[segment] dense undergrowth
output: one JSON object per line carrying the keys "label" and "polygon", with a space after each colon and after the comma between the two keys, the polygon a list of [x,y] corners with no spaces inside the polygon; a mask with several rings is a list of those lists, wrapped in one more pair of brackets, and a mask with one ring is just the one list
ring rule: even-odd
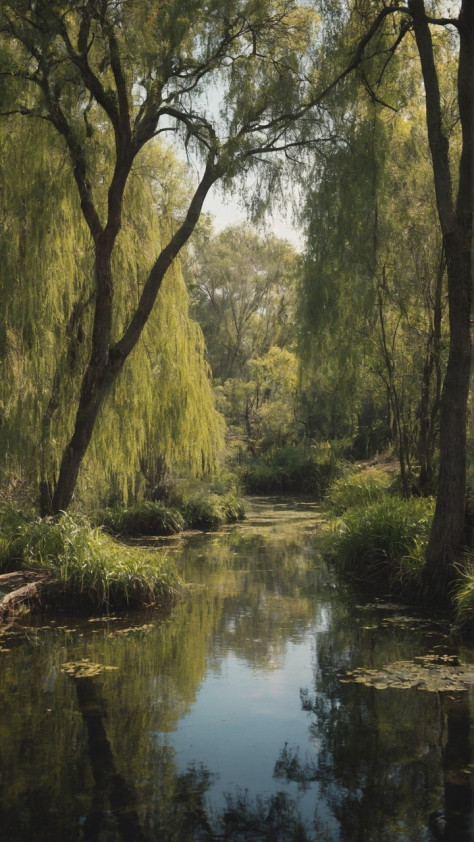
{"label": "dense undergrowth", "polygon": [[87,610],[105,610],[153,604],[173,600],[179,586],[179,578],[173,563],[163,551],[147,550],[120,545],[101,530],[93,527],[83,518],[64,514],[57,518],[36,519],[27,517],[9,506],[0,510],[0,573],[27,570],[48,573],[48,584],[41,595],[42,602],[48,605]]}
{"label": "dense undergrowth", "polygon": [[332,480],[341,473],[342,463],[334,449],[328,442],[317,447],[305,448],[290,447],[271,450],[262,454],[241,468],[240,477],[243,487],[248,494],[260,495],[295,494],[310,494],[317,498],[322,497]]}
{"label": "dense undergrowth", "polygon": [[[328,529],[323,540],[323,552],[343,573],[365,586],[383,593],[413,601],[423,601],[425,597],[423,579],[426,552],[435,503],[434,498],[401,498],[393,474],[380,468],[356,469],[335,480],[328,488],[325,503],[329,517]],[[458,625],[468,628],[474,620],[474,566],[472,558],[460,559],[460,577],[454,585],[450,596]]]}

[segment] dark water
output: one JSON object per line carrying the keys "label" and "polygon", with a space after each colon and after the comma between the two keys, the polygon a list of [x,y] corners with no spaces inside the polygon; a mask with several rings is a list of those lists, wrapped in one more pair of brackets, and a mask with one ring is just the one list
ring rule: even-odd
{"label": "dark water", "polygon": [[[379,669],[392,662],[430,653],[451,654],[459,650],[442,625],[430,625],[402,609],[355,598],[320,561],[313,544],[318,514],[313,506],[259,503],[249,521],[225,533],[193,536],[168,543],[187,579],[194,583],[191,595],[169,611],[85,623],[70,619],[28,630],[24,636],[0,639],[0,842],[118,842],[122,840],[242,840],[346,842],[423,842],[438,838],[456,842],[474,841],[474,688],[441,693],[340,681],[346,671],[358,667]],[[75,678],[64,671],[63,664],[83,659],[112,669]],[[460,651],[463,661],[474,662],[473,651]]]}

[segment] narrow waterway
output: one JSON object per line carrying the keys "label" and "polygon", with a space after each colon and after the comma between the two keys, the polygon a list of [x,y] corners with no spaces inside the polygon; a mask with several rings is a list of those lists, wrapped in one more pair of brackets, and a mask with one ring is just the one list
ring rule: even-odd
{"label": "narrow waterway", "polygon": [[85,622],[72,618],[38,623],[21,634],[0,637],[0,842],[99,842],[223,840],[262,842],[426,842],[440,837],[450,842],[474,842],[474,688],[472,681],[473,652],[452,639],[445,624],[430,622],[399,605],[354,595],[321,560],[317,552],[318,510],[314,504],[254,500],[247,521],[220,533],[196,534],[164,542],[191,586],[188,595],[171,609]]}

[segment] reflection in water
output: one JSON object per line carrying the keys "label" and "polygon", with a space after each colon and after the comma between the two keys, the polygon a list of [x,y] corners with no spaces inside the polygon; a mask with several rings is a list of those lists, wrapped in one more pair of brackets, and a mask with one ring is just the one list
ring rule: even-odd
{"label": "reflection in water", "polygon": [[[382,605],[359,606],[318,559],[313,543],[318,511],[310,505],[272,507],[262,501],[247,523],[226,532],[166,541],[192,586],[189,598],[165,612],[85,623],[67,620],[3,639],[0,654],[0,825],[2,842],[91,842],[219,840],[266,842],[425,842],[437,838],[466,842],[474,840],[472,787],[474,751],[472,690],[438,693],[340,682],[342,673],[360,668],[379,670],[387,664],[432,652],[451,652],[453,645],[440,628],[412,621]],[[84,659],[117,669],[83,677],[69,677],[62,665]]]}

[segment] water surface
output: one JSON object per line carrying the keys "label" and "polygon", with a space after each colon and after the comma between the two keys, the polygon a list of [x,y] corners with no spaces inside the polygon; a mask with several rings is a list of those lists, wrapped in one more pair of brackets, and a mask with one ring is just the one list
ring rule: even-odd
{"label": "water surface", "polygon": [[[438,692],[348,681],[346,673],[360,667],[377,671],[391,663],[427,655],[457,655],[472,664],[473,652],[459,646],[442,623],[433,624],[402,607],[357,596],[324,565],[317,553],[318,511],[314,504],[256,501],[247,522],[221,533],[194,535],[165,542],[192,587],[188,596],[171,609],[84,623],[73,618],[38,624],[20,636],[0,638],[0,837],[3,842],[74,842],[136,840],[247,840],[337,842],[428,842],[444,829],[446,841],[473,842],[474,698],[473,688]],[[68,666],[84,659],[98,668],[80,672]]]}

